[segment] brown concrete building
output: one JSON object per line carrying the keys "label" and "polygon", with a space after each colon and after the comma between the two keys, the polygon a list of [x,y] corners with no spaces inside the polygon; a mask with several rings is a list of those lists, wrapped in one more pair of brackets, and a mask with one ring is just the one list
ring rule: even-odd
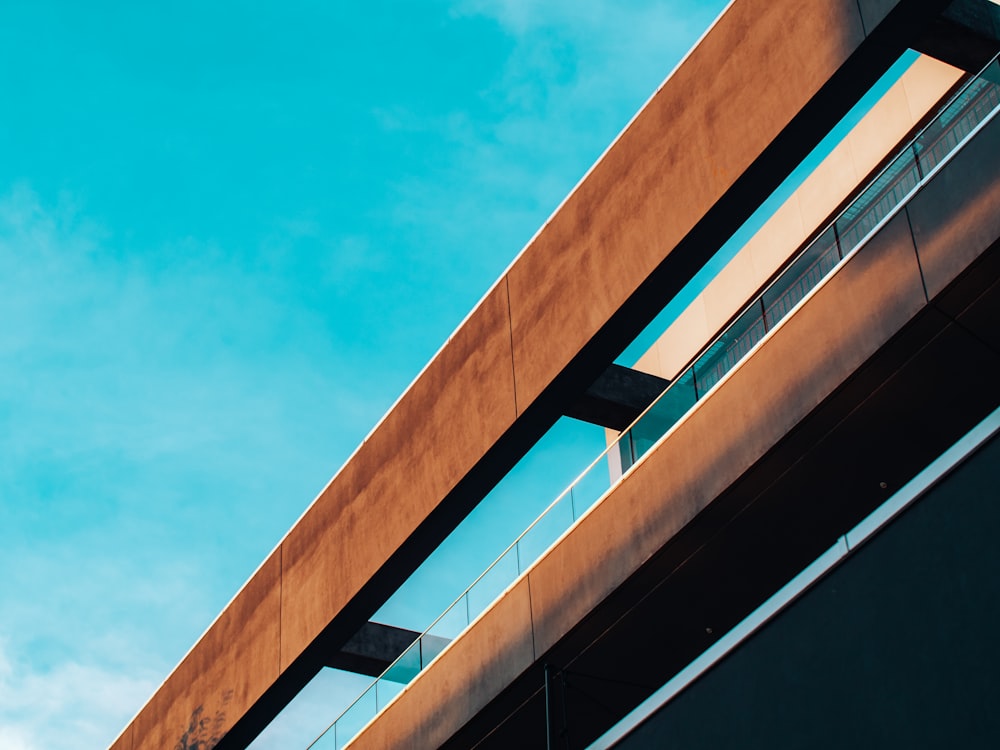
{"label": "brown concrete building", "polygon": [[[372,674],[388,671],[315,747],[743,747],[984,745],[1000,736],[995,673],[1000,657],[990,626],[998,620],[996,529],[1000,360],[1000,126],[1000,6],[990,0],[734,0],[492,288],[115,742],[113,750],[245,748],[322,668],[331,665]],[[605,426],[610,448],[426,635],[370,623],[373,613],[563,415]],[[719,251],[737,245],[721,270],[634,364],[615,360]],[[754,232],[740,229],[796,169],[808,173]],[[808,155],[866,95],[878,99],[819,159]],[[452,633],[444,628],[464,606],[464,621]],[[497,593],[474,607],[488,584]],[[889,86],[882,76],[906,68]]]}

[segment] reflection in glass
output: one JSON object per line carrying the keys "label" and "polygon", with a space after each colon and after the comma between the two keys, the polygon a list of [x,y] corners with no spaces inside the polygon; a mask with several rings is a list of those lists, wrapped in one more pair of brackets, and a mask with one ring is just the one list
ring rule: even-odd
{"label": "reflection in glass", "polygon": [[400,683],[389,679],[385,676],[377,680],[375,684],[376,694],[376,712],[380,711],[405,687],[405,683]]}
{"label": "reflection in glass", "polygon": [[417,675],[422,667],[419,640],[414,643],[386,670],[381,679],[390,681],[405,685]]}
{"label": "reflection in glass", "polygon": [[690,369],[675,380],[665,392],[630,429],[628,439],[631,445],[631,451],[627,461],[623,453],[623,471],[627,469],[637,460],[672,426],[694,405],[697,399],[694,376]]}
{"label": "reflection in glass", "polygon": [[572,487],[573,519],[575,520],[587,511],[610,487],[609,474],[603,462],[599,462],[591,466],[587,472],[579,478]]}
{"label": "reflection in glass", "polygon": [[768,331],[772,328],[811,290],[830,272],[840,259],[836,235],[832,226],[812,244],[764,293],[763,300]]}
{"label": "reflection in glass", "polygon": [[336,722],[336,745],[338,749],[343,747],[352,738],[374,717],[377,712],[376,684],[372,684],[344,713]]}
{"label": "reflection in glass", "polygon": [[923,173],[927,174],[946,156],[988,115],[1000,104],[1000,87],[996,86],[1000,79],[1000,63],[993,62],[986,73],[975,80],[920,134],[914,145]]}
{"label": "reflection in glass", "polygon": [[465,593],[443,613],[427,632],[440,638],[451,640],[457,637],[468,625],[470,621],[468,599]]}
{"label": "reflection in glass", "polygon": [[426,667],[437,655],[441,653],[451,640],[426,633],[419,639],[421,658],[421,668]]}
{"label": "reflection in glass", "polygon": [[694,365],[699,397],[703,395],[713,386],[762,339],[766,331],[761,307],[759,303],[753,305],[742,314],[709,348]]}
{"label": "reflection in glass", "polygon": [[573,522],[573,502],[571,493],[567,492],[524,534],[517,544],[523,569],[527,569]]}
{"label": "reflection in glass", "polygon": [[331,727],[312,743],[309,745],[308,750],[338,750],[336,735],[336,724]]}
{"label": "reflection in glass", "polygon": [[845,253],[858,246],[865,237],[907,196],[914,190],[920,178],[913,150],[907,149],[895,159],[837,220],[835,226]]}

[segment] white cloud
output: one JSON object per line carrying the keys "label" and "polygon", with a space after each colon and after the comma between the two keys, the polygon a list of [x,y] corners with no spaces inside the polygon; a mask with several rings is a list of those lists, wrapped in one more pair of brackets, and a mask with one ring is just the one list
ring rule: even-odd
{"label": "white cloud", "polygon": [[134,676],[144,670],[133,670],[133,675],[126,675],[98,665],[69,661],[45,671],[32,669],[26,662],[11,654],[0,640],[0,746],[6,750],[89,750],[108,746],[129,719],[128,712],[152,692],[155,685],[149,676]]}
{"label": "white cloud", "polygon": [[[392,232],[419,232],[404,243],[415,255],[391,260],[366,237],[328,237],[314,217],[291,217],[257,248],[225,248],[194,238],[179,238],[168,247],[137,249],[91,218],[68,193],[49,205],[24,184],[0,196],[0,419],[0,568],[15,572],[0,581],[0,618],[8,644],[0,643],[0,749],[9,750],[106,746],[193,640],[318,489],[448,332],[421,326],[419,346],[413,329],[388,319],[378,304],[387,297],[413,297],[414,277],[453,285],[412,303],[423,321],[459,319],[502,268],[487,265],[509,258],[547,216],[689,46],[714,12],[649,2],[464,0],[456,13],[492,18],[512,40],[509,57],[480,91],[488,116],[458,111],[437,115],[389,108],[374,114],[383,129],[435,134],[449,143],[451,157],[397,183]],[[310,309],[287,299],[302,290],[285,277],[304,257],[289,248],[316,243],[308,269],[329,309]],[[468,248],[458,256],[434,253],[441,245]],[[367,346],[359,348],[344,332],[353,328]],[[426,349],[406,365],[407,347]],[[395,278],[405,260],[409,287]]]}
{"label": "white cloud", "polygon": [[[360,385],[342,376],[364,365],[348,362],[320,312],[286,299],[290,263],[262,248],[239,255],[189,238],[143,253],[85,216],[67,195],[49,205],[23,183],[0,196],[0,407],[0,633],[0,748],[23,750],[106,746],[296,517],[379,415],[380,405],[371,398],[373,378]],[[304,220],[284,228],[295,239],[315,234],[316,228]]]}

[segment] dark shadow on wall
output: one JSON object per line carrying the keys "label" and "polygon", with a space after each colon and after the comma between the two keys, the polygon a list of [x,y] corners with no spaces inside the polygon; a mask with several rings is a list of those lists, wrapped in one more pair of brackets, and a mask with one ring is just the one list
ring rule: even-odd
{"label": "dark shadow on wall", "polygon": [[224,733],[225,725],[225,708],[232,696],[232,691],[226,691],[222,697],[222,706],[211,719],[204,715],[204,707],[200,706],[193,711],[191,715],[188,728],[181,736],[175,745],[173,750],[212,750],[221,739]]}

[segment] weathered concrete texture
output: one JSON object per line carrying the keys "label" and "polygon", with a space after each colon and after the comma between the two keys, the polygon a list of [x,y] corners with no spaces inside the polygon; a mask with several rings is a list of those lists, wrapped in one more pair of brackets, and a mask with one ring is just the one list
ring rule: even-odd
{"label": "weathered concrete texture", "polygon": [[636,366],[639,370],[674,378],[699,351],[701,347],[741,309],[809,237],[826,224],[852,192],[878,167],[887,154],[915,128],[962,77],[962,71],[928,57],[920,57],[786,201],[639,360]]}
{"label": "weathered concrete texture", "polygon": [[[568,402],[587,386],[582,377],[592,367],[591,380],[612,360],[624,339],[608,335],[605,325],[644,325],[665,293],[660,287],[666,260],[676,261],[678,242],[685,241],[685,260],[668,267],[680,285],[708,252],[688,234],[695,225],[718,227],[718,219],[754,209],[753,187],[779,177],[802,147],[820,137],[825,115],[847,107],[873,72],[880,72],[904,42],[899,36],[864,41],[855,0],[739,0],[659,92],[512,268],[457,332],[323,492],[266,563],[140,713],[133,726],[135,748],[175,747],[185,732],[209,747],[224,733],[223,746],[243,745],[311,676],[329,650],[345,642],[434,545],[558,415],[555,396],[538,406],[542,392],[573,382],[560,393]],[[906,10],[924,18],[941,4],[935,0],[899,0]],[[639,304],[632,293],[645,289]]]}
{"label": "weathered concrete texture", "polygon": [[595,167],[509,272],[518,405],[522,409],[537,397],[607,321],[609,311],[617,310],[771,143],[865,39],[854,0],[827,2],[774,2],[751,0],[732,5],[713,29]]}
{"label": "weathered concrete texture", "polygon": [[[421,675],[408,689],[407,698],[380,717],[359,739],[356,747],[435,747],[473,717],[522,668],[530,639],[539,657],[554,646],[697,515],[796,426],[927,304],[906,218],[901,214],[881,231],[865,251],[854,258],[747,360],[656,450],[652,452],[554,548],[528,571],[526,581],[530,597],[530,620],[520,611],[513,617],[506,606],[495,605],[432,666],[433,680]],[[425,725],[427,711],[433,712],[433,733],[413,740],[412,727]],[[490,673],[487,661],[503,671],[502,679]],[[486,635],[504,632],[504,642]]]}
{"label": "weathered concrete texture", "polygon": [[495,288],[322,494],[282,544],[284,563],[282,594],[282,667],[286,666],[306,648],[495,442],[515,418],[506,284]]}
{"label": "weathered concrete texture", "polygon": [[997,282],[956,316],[957,321],[977,338],[995,351],[1000,353],[1000,294],[1000,282]]}
{"label": "weathered concrete texture", "polygon": [[522,579],[491,606],[489,614],[475,622],[463,637],[453,642],[447,650],[421,674],[418,683],[411,683],[385,710],[381,716],[350,744],[351,749],[403,747],[412,748],[437,748],[448,739],[455,727],[484,708],[491,699],[535,661],[535,652],[532,640],[532,616],[528,579]]}
{"label": "weathered concrete texture", "polygon": [[1000,124],[995,118],[907,207],[929,296],[934,298],[975,258],[983,252],[1000,233],[1000,183],[996,178],[996,154],[1000,152]]}
{"label": "weathered concrete texture", "polygon": [[923,307],[925,298],[905,217],[898,217],[875,237],[875,242],[837,274],[752,357],[745,361],[716,393],[703,401],[690,419],[681,424],[661,448],[647,455],[643,462],[593,514],[530,571],[536,649],[543,654],[679,530],[796,425]]}
{"label": "weathered concrete texture", "polygon": [[276,552],[264,564],[175,670],[135,719],[133,750],[196,749],[212,747],[231,725],[234,717],[239,718],[255,703],[279,676],[279,660],[280,554]]}

